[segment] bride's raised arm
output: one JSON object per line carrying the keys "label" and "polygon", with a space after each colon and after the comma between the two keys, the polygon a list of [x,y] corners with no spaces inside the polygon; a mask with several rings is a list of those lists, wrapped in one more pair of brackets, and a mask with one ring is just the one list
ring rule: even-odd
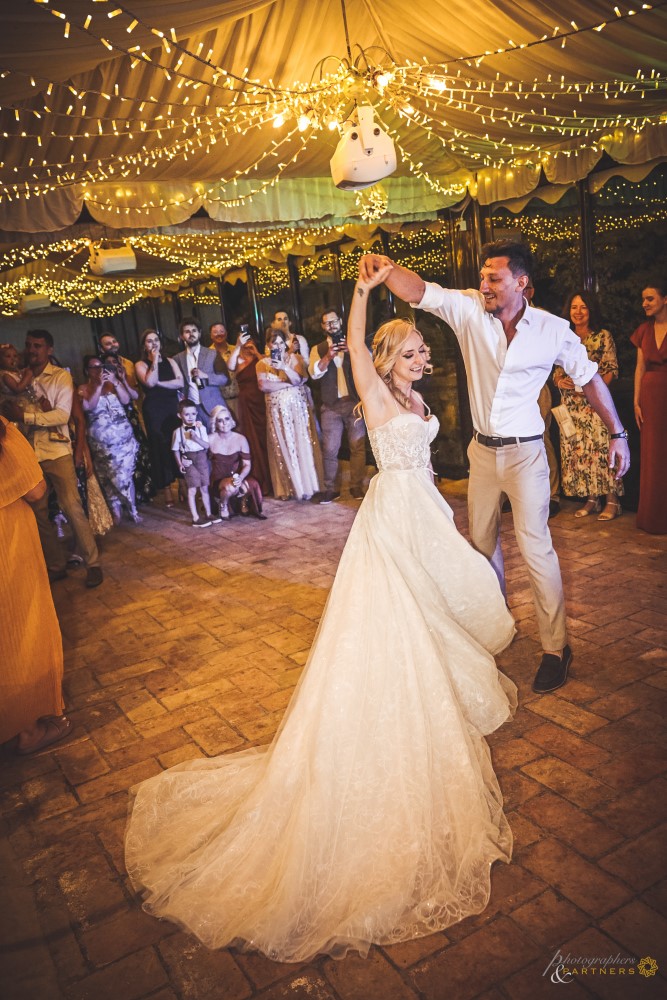
{"label": "bride's raised arm", "polygon": [[384,281],[392,269],[390,265],[378,269],[370,279],[359,277],[355,286],[350,311],[347,330],[347,341],[355,386],[361,400],[367,422],[374,424],[381,419],[386,403],[386,389],[378,375],[365,342],[367,310],[367,305],[371,289]]}

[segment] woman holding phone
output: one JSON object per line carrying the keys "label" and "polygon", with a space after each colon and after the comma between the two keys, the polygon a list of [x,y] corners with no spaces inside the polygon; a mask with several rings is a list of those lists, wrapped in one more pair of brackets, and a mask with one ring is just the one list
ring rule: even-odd
{"label": "woman holding phone", "polygon": [[321,452],[314,419],[305,390],[307,375],[306,362],[301,354],[289,350],[283,333],[275,329],[269,341],[269,356],[259,360],[256,366],[257,385],[266,398],[269,465],[274,496],[285,501],[292,496],[299,500],[306,500],[322,489],[323,473]]}

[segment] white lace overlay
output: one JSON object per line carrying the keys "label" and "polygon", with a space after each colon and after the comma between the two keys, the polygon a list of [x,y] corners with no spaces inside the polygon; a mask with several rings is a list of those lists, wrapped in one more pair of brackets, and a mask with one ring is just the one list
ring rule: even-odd
{"label": "white lace overlay", "polygon": [[491,862],[510,858],[512,839],[484,736],[507,720],[517,703],[514,685],[498,673],[492,656],[511,641],[514,629],[491,567],[457,532],[448,506],[433,484],[427,466],[436,423],[405,414],[370,432],[379,468],[352,528],[307,665],[271,747],[181,764],[135,787],[126,843],[126,862],[132,881],[144,890],[146,910],[188,928],[212,948],[231,944],[256,949],[279,961],[301,961],[323,952],[339,957],[353,949],[365,954],[372,943],[393,943],[434,932],[483,909],[488,901]]}

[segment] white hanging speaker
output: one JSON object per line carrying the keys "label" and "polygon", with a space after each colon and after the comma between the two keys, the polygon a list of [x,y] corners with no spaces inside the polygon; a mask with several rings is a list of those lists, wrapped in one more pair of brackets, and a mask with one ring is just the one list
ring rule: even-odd
{"label": "white hanging speaker", "polygon": [[97,276],[104,276],[118,272],[136,270],[137,265],[135,253],[129,244],[113,248],[102,248],[99,244],[91,243],[89,247],[90,257],[89,261],[90,271]]}
{"label": "white hanging speaker", "polygon": [[373,108],[368,105],[358,106],[358,125],[348,120],[343,127],[344,132],[330,162],[332,176],[335,186],[344,190],[359,190],[374,184],[396,171],[396,153],[393,141],[374,121]]}

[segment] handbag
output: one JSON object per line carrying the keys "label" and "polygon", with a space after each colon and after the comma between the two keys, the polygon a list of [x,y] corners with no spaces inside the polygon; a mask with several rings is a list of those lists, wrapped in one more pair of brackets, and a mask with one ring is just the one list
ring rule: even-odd
{"label": "handbag", "polygon": [[558,424],[560,432],[567,440],[573,440],[578,438],[578,433],[571,416],[565,404],[562,403],[557,406],[553,407],[551,411]]}

